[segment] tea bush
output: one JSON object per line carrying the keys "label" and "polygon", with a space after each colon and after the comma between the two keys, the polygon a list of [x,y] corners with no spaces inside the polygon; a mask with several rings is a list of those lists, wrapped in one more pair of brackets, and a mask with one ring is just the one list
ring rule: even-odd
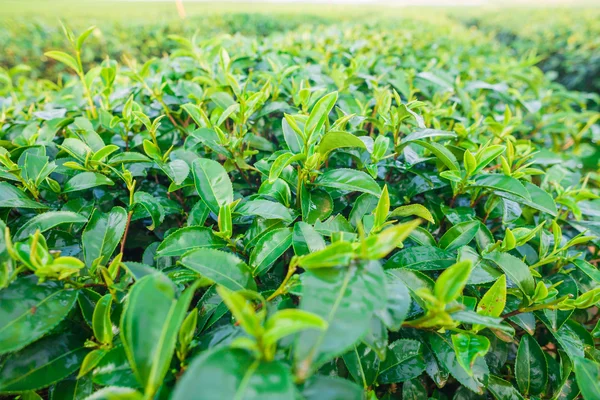
{"label": "tea bush", "polygon": [[[600,20],[600,13],[597,8],[578,10],[524,10],[508,13],[477,12],[456,16],[465,23],[476,25],[481,29],[494,34],[501,41],[511,47],[516,54],[524,56],[533,52],[539,61],[538,66],[547,72],[555,74],[558,82],[573,90],[600,93],[600,24],[596,21]],[[529,20],[527,24],[522,23],[525,19]]]}
{"label": "tea bush", "polygon": [[83,65],[82,56],[95,39],[95,29],[64,32],[71,46],[49,50],[44,55],[71,72],[50,80],[30,78],[25,68],[4,69],[0,77],[0,228],[0,394],[28,399],[487,399],[600,399],[599,305],[599,118],[597,97],[571,91],[549,80],[530,57],[521,58],[485,34],[444,17],[430,22],[416,20],[331,23],[255,37],[238,35],[156,37],[169,50],[159,58],[126,57]]}

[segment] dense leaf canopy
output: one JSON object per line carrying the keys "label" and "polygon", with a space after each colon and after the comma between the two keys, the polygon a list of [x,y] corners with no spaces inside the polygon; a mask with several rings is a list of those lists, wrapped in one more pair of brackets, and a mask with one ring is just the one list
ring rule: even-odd
{"label": "dense leaf canopy", "polygon": [[599,306],[600,166],[598,95],[568,90],[536,66],[537,58],[509,49],[486,33],[447,19],[429,22],[403,20],[402,24],[345,22],[276,29],[260,35],[168,36],[158,29],[141,31],[163,51],[155,59],[140,53],[95,61],[84,57],[101,35],[96,28],[74,32],[64,27],[69,48],[36,45],[46,62],[0,69],[0,395],[58,399],[441,399],[600,398]]}

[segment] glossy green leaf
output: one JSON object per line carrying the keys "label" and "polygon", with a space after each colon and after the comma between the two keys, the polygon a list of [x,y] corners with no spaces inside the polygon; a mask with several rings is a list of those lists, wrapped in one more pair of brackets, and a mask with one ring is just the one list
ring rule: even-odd
{"label": "glossy green leaf", "polygon": [[10,355],[4,360],[0,374],[0,393],[11,393],[41,389],[61,380],[74,372],[78,369],[89,350],[84,347],[85,335],[73,332],[66,332],[48,336],[17,352]]}
{"label": "glossy green leaf", "polygon": [[303,276],[303,281],[300,308],[305,311],[315,314],[323,318],[328,323],[328,329],[324,331],[304,331],[299,336],[295,354],[298,368],[301,374],[306,374],[313,369],[334,357],[342,354],[353,345],[359,338],[365,334],[368,328],[364,321],[370,319],[374,312],[382,307],[385,299],[380,295],[385,292],[385,277],[380,265],[374,261],[361,263],[358,267],[329,268],[307,271]]}
{"label": "glossy green leaf", "polygon": [[94,211],[91,216],[89,221],[84,230],[82,236],[82,242],[85,264],[90,267],[95,261],[99,259],[100,264],[105,265],[120,242],[125,230],[127,219],[127,212],[121,207],[116,206],[109,213],[103,213],[99,211]]}
{"label": "glossy green leaf", "polygon": [[495,174],[493,175],[484,175],[480,176],[475,179],[475,185],[478,186],[511,194],[528,200],[530,199],[529,193],[522,183],[511,177],[499,174]]}
{"label": "glossy green leaf", "polygon": [[379,373],[380,361],[379,357],[375,351],[362,343],[352,349],[343,356],[344,362],[355,382],[362,385],[367,388],[375,383],[378,373]]}
{"label": "glossy green leaf", "polygon": [[436,247],[424,246],[414,246],[397,252],[391,257],[387,261],[384,265],[384,269],[406,268],[416,270],[438,270],[445,269],[454,264],[456,259],[451,253]]}
{"label": "glossy green leaf", "polygon": [[472,367],[478,357],[483,357],[490,350],[490,341],[484,336],[473,335],[462,333],[452,334],[452,342],[458,363],[466,370],[469,375],[473,375]]}
{"label": "glossy green leaf", "polygon": [[461,295],[470,275],[472,263],[468,260],[461,261],[448,268],[437,278],[434,289],[434,294],[442,303],[447,304],[457,299]]}
{"label": "glossy green leaf", "polygon": [[115,386],[140,388],[140,386],[131,368],[123,345],[119,345],[106,353],[101,359],[91,373],[92,381],[98,385],[107,386],[115,385]]}
{"label": "glossy green leaf", "polygon": [[425,362],[422,354],[421,343],[414,340],[400,339],[390,344],[385,360],[381,363],[379,373],[378,382],[385,384],[402,382],[418,377],[425,369]]}
{"label": "glossy green leaf", "polygon": [[280,203],[266,200],[252,200],[237,207],[235,212],[244,215],[254,215],[266,219],[280,219],[287,223],[291,223],[294,218],[288,209]]}
{"label": "glossy green leaf", "polygon": [[218,214],[219,207],[225,204],[230,204],[233,200],[233,190],[230,178],[222,165],[215,161],[209,159],[201,158],[193,161],[192,166],[192,173],[194,178],[195,186],[201,198],[207,205],[213,213]]}
{"label": "glossy green leaf", "polygon": [[311,112],[304,128],[304,133],[307,138],[311,138],[315,132],[319,132],[325,123],[338,98],[338,92],[332,92],[322,97],[314,106]]}
{"label": "glossy green leaf", "polygon": [[521,339],[518,349],[515,364],[515,368],[516,380],[520,390],[524,395],[534,394],[538,394],[544,391],[546,386],[548,377],[547,364],[543,351],[535,339],[528,335],[524,335]]}
{"label": "glossy green leaf", "polygon": [[600,366],[598,363],[591,360],[580,357],[573,360],[575,373],[578,385],[581,391],[582,396],[586,400],[596,399],[600,397]]}
{"label": "glossy green leaf", "polygon": [[535,282],[528,267],[524,262],[513,256],[507,253],[503,253],[495,251],[484,256],[485,259],[493,263],[501,269],[511,281],[517,285],[526,295],[533,295],[535,288]]}
{"label": "glossy green leaf", "polygon": [[86,377],[78,379],[74,377],[70,377],[59,382],[52,386],[50,392],[50,400],[83,400],[92,394],[93,386],[92,380]]}
{"label": "glossy green leaf", "polygon": [[175,286],[163,274],[154,274],[145,277],[136,282],[130,291],[120,325],[121,337],[129,362],[138,381],[142,385],[147,396],[152,396],[162,384],[162,381],[168,370],[174,351],[179,328],[186,314],[195,289],[194,284],[189,288],[176,300]]}
{"label": "glossy green leaf", "polygon": [[449,373],[464,386],[476,393],[483,394],[489,378],[489,370],[484,358],[477,358],[472,367],[472,374],[469,374],[459,363],[452,345],[450,335],[437,333],[432,333],[429,337],[430,343],[435,356]]}
{"label": "glossy green leaf", "polygon": [[39,209],[44,209],[48,208],[47,206],[35,201],[30,199],[25,193],[7,182],[0,182],[0,208],[16,208]]}
{"label": "glossy green leaf", "polygon": [[333,376],[315,375],[308,380],[303,386],[302,395],[306,400],[333,400],[337,399],[352,400],[364,400],[364,393],[362,387],[355,384],[347,380]]}
{"label": "glossy green leaf", "polygon": [[13,238],[14,241],[21,241],[34,234],[36,230],[40,230],[40,232],[45,232],[61,224],[82,223],[87,222],[87,218],[83,215],[68,211],[49,211],[34,217],[21,226]]}
{"label": "glossy green leaf", "polygon": [[229,289],[234,291],[246,289],[255,289],[256,285],[252,276],[251,271],[247,264],[233,254],[218,250],[205,248],[200,248],[187,253],[182,257],[180,261],[182,265],[219,284]]}
{"label": "glossy green leaf", "polygon": [[220,348],[203,353],[193,361],[186,372],[176,386],[172,396],[172,400],[181,400],[192,399],[196,400],[220,398],[224,399],[291,400],[295,398],[293,379],[288,369],[278,361],[266,362],[254,359],[247,351],[239,349]]}
{"label": "glossy green leaf", "polygon": [[525,399],[519,392],[511,383],[504,380],[494,375],[490,375],[489,380],[488,389],[492,394],[496,400],[511,400],[515,399],[520,400]]}
{"label": "glossy green leaf", "polygon": [[477,234],[480,224],[478,221],[467,221],[455,225],[452,227],[440,238],[439,243],[440,248],[450,251],[455,250],[467,244],[473,240]]}
{"label": "glossy green leaf", "polygon": [[16,351],[39,338],[48,332],[63,320],[74,306],[78,296],[78,290],[67,289],[60,283],[51,280],[39,285],[36,275],[30,275],[19,278],[6,288],[0,291],[0,342],[0,354]]}
{"label": "glossy green leaf", "polygon": [[[148,193],[139,191],[134,194],[134,211],[141,210],[145,211],[145,214],[149,215],[153,223],[148,227],[149,230],[153,230],[163,222],[165,217],[165,212],[164,208],[161,204],[155,197]],[[132,220],[136,220],[135,216]]]}
{"label": "glossy green leaf", "polygon": [[98,173],[90,172],[83,172],[76,175],[65,183],[63,190],[63,193],[67,193],[85,190],[88,189],[100,186],[113,186],[114,182],[109,178],[105,176]]}
{"label": "glossy green leaf", "polygon": [[316,184],[323,187],[352,192],[352,191],[356,191],[371,194],[375,196],[379,196],[381,192],[379,185],[368,175],[362,171],[340,168],[325,172],[316,182]]}
{"label": "glossy green leaf", "polygon": [[386,272],[386,281],[385,285],[387,294],[387,302],[385,306],[382,310],[377,311],[377,315],[390,330],[395,331],[399,330],[407,316],[409,312],[411,304],[410,294],[404,282],[396,275],[391,272]]}
{"label": "glossy green leaf", "polygon": [[280,258],[292,245],[292,230],[288,228],[282,228],[273,230],[264,235],[256,244],[250,255],[249,261],[250,265],[253,269],[253,275],[257,276],[266,273],[276,260]]}
{"label": "glossy green leaf", "polygon": [[293,247],[296,255],[301,256],[324,249],[326,247],[326,243],[320,234],[310,225],[305,222],[298,222],[294,225],[292,238],[293,240]]}
{"label": "glossy green leaf", "polygon": [[111,310],[113,298],[111,294],[108,294],[99,299],[94,310],[92,322],[92,326],[95,338],[101,343],[111,345],[113,336],[113,329],[111,319]]}
{"label": "glossy green leaf", "polygon": [[359,148],[366,149],[364,142],[357,137],[350,133],[342,131],[336,131],[332,130],[327,132],[321,139],[317,148],[317,152],[325,155],[334,150],[340,148],[352,148],[354,147]]}
{"label": "glossy green leaf", "polygon": [[161,242],[157,249],[157,256],[180,256],[191,250],[199,248],[207,248],[218,249],[226,247],[226,242],[222,239],[216,236],[210,228],[198,226],[192,226],[179,229],[168,236]]}
{"label": "glossy green leaf", "polygon": [[414,140],[413,142],[425,148],[435,155],[449,170],[453,170],[458,171],[460,168],[458,162],[452,152],[442,145],[438,143],[434,142],[428,142],[421,140]]}

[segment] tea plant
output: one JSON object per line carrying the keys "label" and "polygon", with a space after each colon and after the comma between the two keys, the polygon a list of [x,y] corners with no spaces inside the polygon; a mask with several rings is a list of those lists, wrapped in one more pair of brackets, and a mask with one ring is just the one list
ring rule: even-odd
{"label": "tea plant", "polygon": [[94,28],[77,35],[63,27],[70,48],[49,50],[45,56],[62,64],[73,73],[55,81],[19,79],[25,70],[5,71],[1,92],[0,178],[0,394],[22,398],[79,399],[543,399],[600,399],[599,305],[599,118],[593,98],[550,82],[529,58],[516,59],[507,48],[474,31],[444,19],[442,24],[414,22],[399,27],[355,22],[303,28],[258,39],[238,35],[202,40],[198,37],[170,36],[169,55],[142,60],[130,56],[89,65],[80,61]]}

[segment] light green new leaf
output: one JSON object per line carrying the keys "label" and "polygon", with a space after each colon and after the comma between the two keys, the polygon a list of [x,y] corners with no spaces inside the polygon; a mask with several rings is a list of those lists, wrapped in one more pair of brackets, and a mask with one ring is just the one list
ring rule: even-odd
{"label": "light green new leaf", "polygon": [[382,191],[377,205],[374,211],[374,216],[373,227],[380,227],[386,222],[388,215],[390,207],[390,200],[387,185],[385,185]]}
{"label": "light green new leaf", "polygon": [[434,288],[434,294],[442,303],[447,304],[457,299],[461,295],[470,275],[472,265],[470,260],[465,260],[459,262],[448,268],[437,278]]}
{"label": "light green new leaf", "polygon": [[265,331],[263,339],[266,344],[275,343],[283,337],[294,334],[298,332],[310,329],[325,330],[328,326],[326,321],[318,315],[297,309],[284,309],[277,312],[270,317],[265,325]]}
{"label": "light green new leaf", "polygon": [[344,266],[348,265],[352,258],[353,254],[353,247],[351,243],[343,241],[338,241],[322,249],[303,256],[298,258],[297,261],[298,266],[306,269],[327,268],[329,267]]}
{"label": "light green new leaf", "polygon": [[77,61],[70,55],[66,53],[59,51],[49,51],[44,53],[45,56],[51,58],[60,62],[66,65],[70,68],[75,72],[79,72],[79,67]]}
{"label": "light green new leaf", "polygon": [[433,217],[430,211],[421,204],[413,204],[409,205],[401,206],[393,210],[389,216],[390,218],[399,217],[413,216],[417,216],[426,220],[432,223],[435,222]]}
{"label": "light green new leaf", "polygon": [[304,129],[305,137],[310,140],[315,133],[318,133],[325,123],[338,98],[338,92],[332,92],[322,97],[314,106],[305,125]]}
{"label": "light green new leaf", "polygon": [[301,160],[305,158],[304,154],[294,154],[290,152],[286,152],[278,156],[272,164],[269,173],[269,177],[268,179],[269,183],[274,183],[281,174],[286,167],[292,163],[296,161]]}
{"label": "light green new leaf", "polygon": [[[484,295],[479,302],[476,310],[478,314],[487,316],[498,317],[502,314],[506,303],[506,296],[507,292],[506,287],[506,275],[501,275]],[[483,328],[481,325],[474,325],[473,329],[476,333]]]}
{"label": "light green new leaf", "polygon": [[250,335],[261,338],[264,331],[262,324],[262,320],[254,309],[254,305],[249,302],[243,295],[228,289],[223,286],[217,286],[217,292],[240,326]]}
{"label": "light green new leaf", "polygon": [[360,256],[365,259],[377,260],[387,256],[392,251],[403,243],[403,242],[410,234],[420,224],[421,220],[415,220],[400,224],[397,224],[385,229],[379,233],[368,237],[361,248]]}

